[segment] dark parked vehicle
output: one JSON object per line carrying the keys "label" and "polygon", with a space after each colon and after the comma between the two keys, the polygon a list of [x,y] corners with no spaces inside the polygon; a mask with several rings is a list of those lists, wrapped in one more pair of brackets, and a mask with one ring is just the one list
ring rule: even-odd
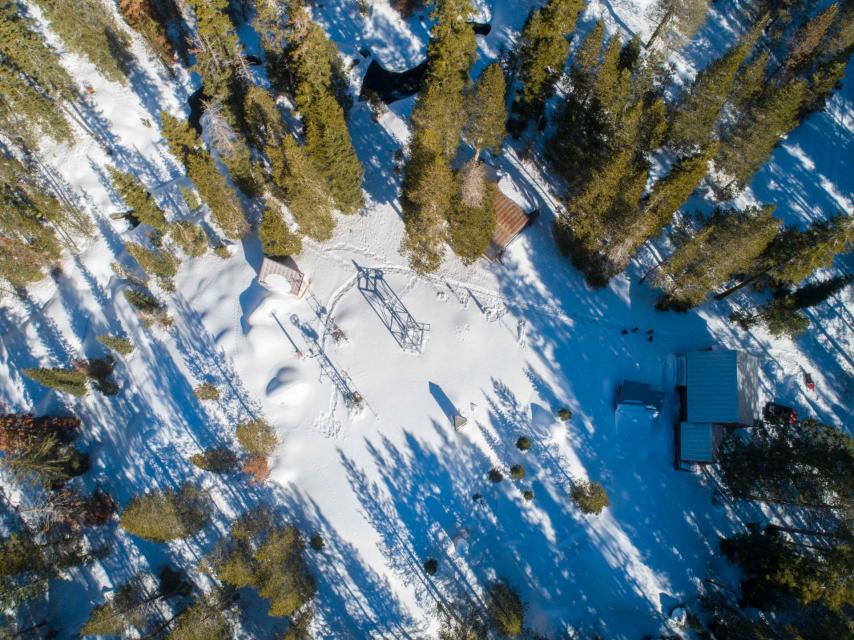
{"label": "dark parked vehicle", "polygon": [[796,410],[788,406],[776,403],[770,402],[765,405],[763,414],[765,421],[781,424],[794,424],[798,419]]}

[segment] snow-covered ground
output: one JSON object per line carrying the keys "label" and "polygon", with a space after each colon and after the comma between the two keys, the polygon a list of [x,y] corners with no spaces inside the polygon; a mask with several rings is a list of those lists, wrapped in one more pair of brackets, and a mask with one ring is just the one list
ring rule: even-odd
{"label": "snow-covered ground", "polygon": [[[226,261],[212,255],[184,262],[174,294],[162,294],[175,321],[170,329],[143,330],[124,298],[109,263],[129,260],[121,244],[134,234],[107,215],[119,207],[103,169],[110,162],[139,174],[174,220],[190,215],[179,199],[180,172],[157,131],[158,111],[181,112],[191,88],[189,78],[170,78],[137,41],[141,67],[127,88],[106,82],[84,61],[67,55],[67,65],[93,89],[87,122],[100,140],[81,131],[75,147],[47,147],[42,159],[94,220],[99,235],[22,301],[5,298],[0,316],[0,398],[8,411],[72,410],[84,418],[83,446],[92,453],[93,469],[82,481],[105,488],[123,505],[138,492],[194,480],[210,490],[220,512],[211,526],[189,540],[157,546],[117,532],[118,547],[102,562],[72,574],[52,605],[70,635],[106,591],[138,569],[155,569],[167,559],[192,569],[238,513],[260,503],[272,505],[309,532],[322,532],[327,546],[310,557],[318,579],[318,638],[411,638],[430,628],[436,601],[463,596],[478,597],[482,586],[498,576],[516,586],[527,604],[530,628],[556,638],[571,628],[629,640],[661,631],[674,604],[693,601],[702,578],[729,572],[716,553],[717,536],[740,524],[727,506],[713,504],[708,477],[673,470],[674,355],[719,343],[759,355],[763,395],[850,429],[854,384],[852,291],[812,310],[813,328],[796,342],[740,331],[725,319],[731,307],[711,304],[686,315],[654,311],[655,292],[638,281],[653,260],[645,254],[606,289],[593,291],[557,251],[550,231],[556,204],[547,176],[508,144],[494,164],[541,216],[512,246],[501,263],[464,266],[451,256],[434,277],[415,277],[398,251],[403,232],[392,158],[405,141],[411,100],[397,103],[375,124],[364,104],[355,105],[349,127],[364,167],[369,205],[361,215],[339,218],[334,238],[321,246],[308,241],[297,261],[312,283],[303,300],[263,288],[255,281],[262,257],[257,237],[247,237]],[[791,223],[851,210],[854,79],[850,70],[842,92],[785,141],[742,198],[777,203],[777,214]],[[423,59],[428,29],[418,16],[404,22],[381,0],[368,20],[360,17],[355,0],[315,7],[315,14],[346,56],[358,61],[363,46],[390,68],[405,69]],[[138,348],[116,371],[123,390],[115,399],[93,394],[75,403],[21,376],[22,367],[68,365],[75,356],[103,354],[95,334],[126,331]],[[186,458],[206,447],[232,443],[236,423],[263,414],[282,439],[270,484],[258,487],[237,476],[214,476],[192,466]],[[500,0],[492,6],[492,32],[480,40],[478,70],[508,47],[532,5],[518,0]],[[677,64],[688,74],[736,36],[734,2],[717,2],[718,12]],[[668,392],[660,418],[614,413],[615,393],[623,379],[646,381]],[[611,29],[649,33],[641,2],[592,0],[581,24],[603,15]],[[405,352],[387,326],[381,306],[396,300],[427,330],[422,354]],[[600,517],[583,517],[568,498],[573,481],[586,478],[604,483],[612,504]],[[224,391],[220,401],[201,403],[191,392],[200,382],[214,382]],[[366,291],[358,270],[381,270],[380,294]],[[283,622],[250,618],[245,627],[261,638]],[[365,398],[361,412],[347,409],[341,386]],[[527,470],[523,481],[509,480],[507,469],[518,462]],[[421,566],[429,556],[439,560],[439,572],[431,578]],[[504,469],[505,481],[494,485],[486,478],[491,467]],[[522,434],[534,442],[526,454],[514,447]],[[805,370],[817,381],[814,393],[800,384]],[[566,424],[554,418],[563,406],[575,414]],[[345,333],[346,341],[333,340],[332,321]],[[459,432],[452,425],[457,413],[469,420]]]}

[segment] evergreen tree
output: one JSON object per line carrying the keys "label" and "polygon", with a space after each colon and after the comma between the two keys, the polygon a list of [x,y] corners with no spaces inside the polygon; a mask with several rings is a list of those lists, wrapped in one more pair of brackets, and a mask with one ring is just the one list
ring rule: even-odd
{"label": "evergreen tree", "polygon": [[448,240],[452,249],[466,265],[474,263],[488,249],[494,233],[496,222],[495,201],[496,187],[488,181],[484,166],[473,158],[457,175],[457,191],[452,203],[448,219]]}
{"label": "evergreen tree", "polygon": [[247,90],[244,100],[243,111],[249,138],[253,145],[260,149],[280,144],[285,135],[281,115],[274,99],[268,91],[256,85],[251,85]]}
{"label": "evergreen tree", "polygon": [[325,241],[331,237],[334,226],[332,215],[332,201],[328,194],[325,182],[319,178],[319,172],[315,167],[313,162],[305,153],[292,136],[286,135],[278,147],[267,147],[267,153],[272,165],[272,178],[299,227],[300,231],[316,241]]}
{"label": "evergreen tree", "polygon": [[256,419],[250,421],[244,422],[237,426],[236,433],[236,437],[242,448],[250,455],[266,458],[272,454],[278,444],[278,439],[272,428],[262,420]]}
{"label": "evergreen tree", "polygon": [[423,87],[412,113],[412,124],[415,132],[430,128],[437,140],[441,152],[449,162],[456,153],[465,120],[464,93],[469,84],[468,72],[476,57],[476,42],[474,32],[466,20],[473,10],[469,0],[441,0],[436,3],[432,17],[436,21],[433,27],[427,53],[428,68]]}
{"label": "evergreen tree", "polygon": [[805,332],[810,324],[808,317],[800,311],[818,305],[845,288],[852,280],[852,276],[838,276],[805,285],[792,292],[783,290],[770,301],[753,313],[745,312],[736,312],[730,318],[746,330],[761,321],[772,334],[778,337],[785,335],[793,338]]}
{"label": "evergreen tree", "polygon": [[315,98],[305,112],[305,153],[313,162],[325,180],[336,207],[343,213],[354,213],[364,205],[361,184],[364,171],[354,151],[342,109],[330,93],[322,93]]}
{"label": "evergreen tree", "polygon": [[744,605],[775,609],[786,606],[788,598],[793,598],[802,606],[820,604],[832,610],[841,610],[854,604],[854,547],[851,539],[841,540],[830,546],[811,545],[809,549],[797,546],[786,539],[777,528],[770,526],[760,529],[756,524],[749,526],[748,533],[721,540],[721,552],[740,567],[744,575],[741,584]]}
{"label": "evergreen tree", "polygon": [[697,146],[706,144],[717,120],[732,89],[738,70],[753,48],[765,24],[765,20],[761,20],[753,29],[742,37],[738,43],[723,55],[712,62],[698,74],[691,86],[686,88],[672,115],[668,137],[668,143],[677,150],[687,151]]}
{"label": "evergreen tree", "polygon": [[286,84],[287,56],[286,51],[287,11],[278,0],[256,0],[255,5],[256,13],[252,25],[259,37],[264,54],[267,73],[272,85],[279,91],[283,91]]}
{"label": "evergreen tree", "polygon": [[252,587],[261,597],[270,601],[269,616],[292,616],[312,598],[316,589],[315,581],[304,559],[304,544],[298,530],[292,526],[279,526],[265,514],[251,513],[233,525],[231,539],[216,551],[212,562],[218,578],[227,584],[237,588]]}
{"label": "evergreen tree", "polygon": [[159,283],[168,290],[172,290],[174,287],[172,280],[177,272],[178,262],[172,254],[161,250],[153,251],[137,243],[128,242],[124,245],[128,252],[140,265],[145,273],[157,277]]}
{"label": "evergreen tree", "polygon": [[186,0],[196,17],[195,64],[193,68],[202,78],[205,94],[213,101],[226,105],[228,121],[235,125],[234,106],[242,100],[241,77],[248,77],[239,42],[234,28],[226,13],[229,5],[228,0]]}
{"label": "evergreen tree", "polygon": [[796,31],[791,40],[788,54],[783,64],[783,74],[786,79],[802,71],[811,64],[815,57],[819,46],[833,23],[838,11],[838,4],[834,3],[806,22]]}
{"label": "evergreen tree", "polygon": [[[119,0],[118,6],[121,13],[128,25],[142,36],[148,44],[167,66],[172,64],[175,60],[176,52],[169,39],[166,29],[167,15],[162,9],[164,3],[156,0]],[[166,1],[171,4],[171,0]]]}
{"label": "evergreen tree", "polygon": [[742,285],[761,279],[780,284],[798,284],[818,269],[830,267],[836,255],[846,252],[854,245],[854,219],[850,215],[840,214],[828,220],[819,220],[806,229],[788,227],[781,231],[756,263],[748,277],[743,280]]}
{"label": "evergreen tree", "polygon": [[161,112],[162,131],[172,153],[186,165],[188,174],[211,211],[214,220],[229,239],[238,240],[244,236],[248,229],[240,204],[224,177],[219,172],[213,159],[202,145],[198,137],[186,122],[179,121],[165,112]]}
{"label": "evergreen tree", "polygon": [[17,608],[29,600],[34,599],[46,593],[49,587],[50,567],[43,551],[35,542],[28,531],[10,534],[0,541],[0,604],[4,609]]}
{"label": "evergreen tree", "polygon": [[530,13],[522,30],[518,53],[519,79],[522,85],[519,107],[519,111],[527,118],[538,118],[543,114],[544,104],[552,96],[555,85],[560,76],[569,51],[568,37],[573,33],[577,19],[583,7],[582,0],[549,0],[545,6]]}
{"label": "evergreen tree", "polygon": [[778,87],[770,84],[751,110],[742,117],[739,123],[725,138],[719,148],[715,163],[739,187],[744,186],[756,170],[768,160],[774,148],[798,123],[798,115],[804,102],[807,91],[807,85],[805,81],[798,79]]}
{"label": "evergreen tree", "polygon": [[167,637],[167,640],[231,640],[234,636],[233,629],[223,613],[223,609],[228,603],[227,599],[221,594],[214,594],[210,596],[203,596],[198,599],[180,613],[176,619],[174,627]]}
{"label": "evergreen tree", "polygon": [[416,130],[411,148],[410,157],[407,163],[403,190],[404,220],[406,232],[402,247],[409,260],[410,267],[417,273],[428,273],[438,269],[444,254],[444,229],[455,190],[455,183],[449,164],[442,151],[439,140],[431,129]]}
{"label": "evergreen tree", "polygon": [[111,166],[107,166],[112,184],[125,203],[131,210],[134,216],[141,222],[150,226],[160,234],[166,234],[167,226],[165,215],[149,192],[145,188],[137,177],[132,174],[119,171]]}
{"label": "evergreen tree", "polygon": [[488,598],[487,613],[491,625],[500,636],[516,637],[521,634],[524,624],[524,609],[520,598],[517,592],[505,582],[501,581],[495,583],[490,586],[487,593]]}
{"label": "evergreen tree", "polygon": [[60,237],[67,241],[69,237],[64,227],[69,226],[73,231],[87,232],[87,225],[77,222],[52,194],[42,187],[32,171],[13,158],[0,155],[0,275],[15,287],[23,287],[42,278],[42,269],[60,257]]}
{"label": "evergreen tree", "polygon": [[236,454],[226,447],[219,447],[207,449],[190,457],[189,460],[194,466],[213,473],[230,473],[236,471],[238,464],[238,459]]}
{"label": "evergreen tree", "polygon": [[177,490],[155,491],[133,498],[120,516],[120,526],[129,533],[145,539],[157,542],[163,542],[187,537],[196,533],[207,523],[210,517],[210,499],[205,492],[194,485],[188,483],[183,485]]}
{"label": "evergreen tree", "polygon": [[271,207],[267,207],[264,211],[258,233],[262,246],[262,250],[265,255],[274,257],[283,256],[291,256],[299,254],[302,248],[301,238],[289,229],[282,216],[278,211]]}
{"label": "evergreen tree", "polygon": [[79,397],[85,396],[88,391],[86,374],[80,371],[57,368],[22,369],[22,371],[27,377],[42,385]]}
{"label": "evergreen tree", "polygon": [[243,136],[235,130],[231,123],[235,119],[219,99],[204,102],[205,111],[201,119],[212,150],[216,151],[220,159],[228,170],[231,177],[237,187],[252,198],[260,194],[260,187],[253,173],[250,150]]}
{"label": "evergreen tree", "polygon": [[610,505],[609,498],[603,486],[599,482],[579,481],[573,487],[571,496],[573,501],[583,513],[597,515]]}
{"label": "evergreen tree", "polygon": [[477,82],[474,92],[468,97],[468,121],[464,130],[464,136],[466,140],[475,150],[476,159],[481,149],[496,150],[500,148],[504,135],[507,113],[505,105],[505,94],[506,86],[503,72],[499,64],[491,64],[485,68]]}
{"label": "evergreen tree", "polygon": [[599,18],[581,42],[574,55],[571,75],[574,84],[583,85],[587,90],[592,89],[591,79],[595,78],[595,72],[600,62],[603,40],[605,36],[605,25],[603,20]]}
{"label": "evergreen tree", "polygon": [[134,348],[133,344],[129,338],[105,334],[95,336],[97,341],[106,347],[121,355],[129,355],[133,352]]}
{"label": "evergreen tree", "polygon": [[742,114],[751,110],[764,93],[767,76],[769,53],[766,49],[757,53],[751,61],[742,68],[738,75],[731,91],[729,100],[735,114]]}
{"label": "evergreen tree", "polygon": [[73,80],[59,62],[59,57],[56,51],[47,46],[36,31],[33,20],[19,13],[19,4],[10,0],[4,0],[0,5],[0,128],[10,140],[21,141],[27,148],[36,146],[42,133],[62,142],[71,142],[73,134],[63,113],[62,101],[73,101],[77,94]]}
{"label": "evergreen tree", "polygon": [[207,252],[208,246],[208,238],[203,228],[193,222],[187,221],[178,221],[168,225],[169,234],[172,239],[189,257],[198,257],[203,255]]}
{"label": "evergreen tree", "polygon": [[728,490],[735,497],[766,502],[811,507],[826,507],[844,514],[852,507],[854,480],[849,472],[854,459],[854,438],[842,431],[809,418],[792,425],[769,422],[760,424],[749,431],[749,438],[743,438],[736,434],[727,437],[721,444],[719,460],[722,476]]}
{"label": "evergreen tree", "polygon": [[779,228],[779,221],[772,216],[773,206],[767,206],[762,209],[751,207],[743,211],[729,211],[717,210],[704,224],[702,229],[679,246],[656,274],[656,285],[664,291],[658,305],[662,309],[686,310],[701,303],[711,291],[737,273],[744,272],[766,248],[775,236]]}
{"label": "evergreen tree", "polygon": [[656,26],[645,46],[650,47],[660,38],[664,38],[666,46],[676,47],[685,42],[690,41],[705,21],[709,6],[709,0],[657,0],[650,8],[650,16],[655,22]]}
{"label": "evergreen tree", "polygon": [[631,216],[629,224],[624,227],[624,232],[609,252],[613,261],[617,264],[620,271],[624,268],[629,259],[644,241],[659,234],[664,227],[671,221],[675,213],[697,187],[708,171],[708,164],[714,153],[715,147],[711,145],[698,154],[678,161],[666,176],[654,184],[641,209],[636,216]]}
{"label": "evergreen tree", "polygon": [[60,38],[68,49],[86,58],[108,79],[125,85],[133,63],[133,57],[129,50],[130,38],[117,24],[110,11],[106,11],[97,0],[34,0],[50,23],[51,28]]}

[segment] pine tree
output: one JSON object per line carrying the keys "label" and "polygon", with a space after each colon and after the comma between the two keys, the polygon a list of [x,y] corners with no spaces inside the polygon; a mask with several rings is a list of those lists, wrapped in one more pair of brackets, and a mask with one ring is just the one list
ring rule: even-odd
{"label": "pine tree", "polygon": [[240,204],[224,177],[220,174],[212,157],[203,147],[199,138],[186,122],[179,121],[165,112],[161,112],[162,131],[172,153],[185,164],[189,176],[193,181],[201,196],[210,209],[214,220],[229,239],[238,240],[249,230],[243,214]]}
{"label": "pine tree", "polygon": [[87,378],[86,374],[80,371],[57,368],[30,368],[21,370],[27,377],[44,386],[52,388],[78,397],[82,397],[86,395],[88,391],[87,386]]}
{"label": "pine tree", "polygon": [[22,142],[25,147],[35,147],[41,135],[47,135],[61,142],[72,142],[73,134],[63,112],[63,101],[72,101],[78,95],[73,80],[59,62],[59,57],[56,51],[46,45],[36,32],[33,20],[20,13],[18,3],[5,0],[0,3],[0,128],[10,140]]}
{"label": "pine tree", "polygon": [[542,115],[545,103],[553,94],[555,85],[560,76],[569,51],[568,37],[573,33],[579,15],[584,6],[581,0],[550,0],[543,8],[533,10],[528,17],[522,31],[518,53],[519,79],[522,84],[519,109],[527,118],[537,119]]}
{"label": "pine tree", "polygon": [[505,102],[506,82],[499,64],[491,64],[484,69],[475,87],[474,91],[468,98],[468,120],[464,130],[464,136],[466,140],[475,150],[475,158],[479,155],[480,150],[495,150],[500,148],[504,136],[507,113]]}
{"label": "pine tree", "polygon": [[234,129],[231,123],[234,118],[219,99],[204,102],[205,110],[201,119],[211,147],[218,154],[219,158],[228,170],[231,177],[237,187],[251,198],[260,194],[260,187],[253,173],[250,150],[243,136]]}
{"label": "pine tree", "polygon": [[798,284],[818,269],[830,267],[836,255],[846,252],[854,245],[854,219],[850,215],[840,214],[828,220],[818,221],[806,229],[788,228],[782,231],[774,240],[757,264],[756,274],[769,278],[773,282],[783,284]]}
{"label": "pine tree", "polygon": [[632,216],[621,237],[609,252],[614,262],[619,265],[620,271],[641,244],[649,238],[657,236],[666,225],[672,220],[673,216],[696,188],[707,173],[709,162],[715,151],[714,145],[710,145],[698,154],[678,161],[667,175],[654,184],[638,215]]}
{"label": "pine tree", "polygon": [[751,110],[745,114],[737,126],[725,137],[720,146],[714,163],[731,178],[732,183],[740,187],[744,186],[757,169],[768,160],[773,150],[789,132],[797,126],[799,114],[807,93],[807,83],[803,80],[797,79],[778,87],[770,84]]}
{"label": "pine tree", "polygon": [[250,421],[244,422],[237,426],[236,433],[236,437],[242,448],[250,455],[266,458],[274,452],[278,444],[278,439],[272,428],[262,420],[256,419]]}
{"label": "pine tree", "polygon": [[177,259],[170,253],[161,250],[153,251],[137,243],[128,242],[124,245],[128,252],[140,265],[145,273],[157,277],[159,283],[168,290],[172,290],[173,287],[172,280],[177,273],[178,263]]}
{"label": "pine tree", "polygon": [[289,229],[281,214],[272,207],[267,207],[264,211],[258,232],[264,254],[273,257],[298,255],[302,248],[301,238]]}
{"label": "pine tree", "polygon": [[0,541],[0,605],[5,609],[19,607],[29,600],[34,599],[48,592],[49,565],[43,551],[35,542],[28,531],[10,534]]}
{"label": "pine tree", "polygon": [[241,81],[238,74],[242,73],[244,78],[248,76],[243,59],[240,44],[233,26],[226,13],[229,4],[227,0],[186,0],[196,17],[195,60],[194,70],[202,77],[205,93],[211,100],[227,106],[228,112],[227,118],[235,125],[233,107],[241,101],[239,82]]}
{"label": "pine tree", "polygon": [[456,153],[465,120],[464,93],[469,83],[468,72],[476,57],[476,42],[474,33],[466,20],[473,10],[469,0],[441,0],[436,4],[433,14],[435,20],[427,53],[428,68],[423,87],[412,113],[412,121],[415,132],[430,128],[436,138],[442,153],[450,161]]}
{"label": "pine tree", "polygon": [[623,110],[629,103],[632,97],[632,69],[623,67],[621,58],[622,58],[623,47],[619,35],[615,34],[606,42],[601,62],[597,70],[593,87],[592,94],[604,112],[608,114],[612,122],[617,123]]}
{"label": "pine tree", "polygon": [[742,312],[735,313],[730,317],[743,328],[747,329],[760,322],[765,325],[770,333],[775,336],[788,336],[793,338],[805,332],[810,326],[809,318],[800,311],[818,305],[848,286],[852,281],[852,276],[837,276],[805,285],[792,292],[783,290],[768,303],[759,308],[755,313]]}
{"label": "pine tree", "polygon": [[709,0],[658,0],[650,8],[650,17],[655,21],[656,26],[645,46],[650,47],[660,38],[664,38],[667,46],[676,47],[685,42],[690,41],[705,21],[709,6]]}
{"label": "pine tree", "polygon": [[[286,83],[295,100],[296,105],[300,112],[306,110],[317,96],[327,94],[334,96],[346,113],[349,108],[349,98],[346,93],[346,82],[337,49],[320,26],[312,21],[305,9],[296,3],[292,3],[289,9],[288,41],[289,45],[286,51],[287,64],[283,66],[287,71]],[[274,83],[278,74],[273,73]]]}
{"label": "pine tree", "polygon": [[140,34],[154,51],[167,66],[173,63],[176,56],[176,52],[169,39],[166,29],[167,17],[161,9],[162,3],[155,0],[119,0],[119,10],[129,26]]}
{"label": "pine tree", "polygon": [[129,173],[122,172],[111,166],[107,166],[108,171],[112,184],[125,203],[131,210],[134,216],[141,222],[150,226],[160,234],[166,234],[167,226],[165,215],[149,192],[145,188],[137,177]]}
{"label": "pine tree", "polygon": [[364,171],[354,151],[342,109],[331,94],[324,93],[317,96],[305,111],[305,153],[313,162],[325,180],[336,207],[343,213],[354,213],[364,205],[361,184]]}
{"label": "pine tree", "polygon": [[228,603],[227,599],[222,595],[214,594],[210,596],[202,596],[181,612],[176,619],[174,627],[167,637],[167,640],[231,640],[234,636],[232,628],[222,611]]}
{"label": "pine tree", "polygon": [[766,49],[755,55],[753,59],[740,71],[733,86],[729,100],[735,113],[739,114],[749,112],[764,93],[767,76],[769,53]]}
{"label": "pine tree", "polygon": [[659,308],[683,311],[702,303],[708,294],[735,274],[747,270],[773,239],[779,228],[779,221],[772,216],[773,206],[767,206],[761,209],[751,207],[743,211],[730,211],[718,210],[706,221],[702,229],[679,246],[656,274],[656,285],[664,291],[658,303]]}
{"label": "pine tree", "polygon": [[518,637],[521,633],[524,625],[524,608],[521,600],[517,592],[505,582],[496,582],[489,587],[487,595],[487,614],[491,625],[500,636]]}
{"label": "pine tree", "polygon": [[738,43],[723,55],[712,62],[698,74],[691,86],[685,89],[683,94],[673,113],[668,134],[668,143],[677,150],[688,151],[695,147],[706,143],[732,89],[738,70],[753,48],[766,21],[762,19],[753,29],[742,37]]}
{"label": "pine tree", "polygon": [[129,338],[105,334],[95,336],[97,341],[106,347],[121,355],[129,355],[133,352],[134,348],[133,344]]}
{"label": "pine tree", "polygon": [[438,138],[430,128],[415,133],[411,148],[410,157],[407,163],[403,190],[404,220],[406,232],[402,247],[409,260],[410,267],[417,273],[428,273],[438,269],[444,254],[444,227],[451,205],[455,188],[454,178],[448,162],[443,154]]}
{"label": "pine tree", "polygon": [[282,194],[285,202],[298,225],[302,233],[317,241],[325,241],[331,237],[334,226],[332,215],[332,202],[327,192],[326,184],[321,178],[311,159],[307,157],[303,148],[299,146],[292,136],[287,135],[278,147],[268,147],[267,154],[271,161],[273,182]]}
{"label": "pine tree", "polygon": [[292,526],[279,526],[268,517],[251,514],[232,526],[231,540],[216,551],[212,562],[218,578],[227,584],[237,588],[252,587],[261,597],[271,601],[268,614],[272,616],[292,616],[314,596],[316,585],[304,558],[304,544],[298,530]]}
{"label": "pine tree", "polygon": [[279,144],[285,135],[281,114],[274,99],[268,91],[256,85],[251,85],[247,90],[244,100],[243,111],[249,138],[253,145],[260,149]]}
{"label": "pine tree", "polygon": [[203,228],[193,222],[187,221],[180,221],[168,224],[168,231],[171,238],[189,257],[198,257],[203,255],[207,252],[208,246],[208,238]]}
{"label": "pine tree", "polygon": [[169,490],[152,492],[133,498],[120,516],[120,526],[129,533],[145,539],[157,542],[163,542],[187,537],[196,533],[207,523],[210,517],[210,499],[205,492],[194,485],[188,483],[181,486],[177,491]]}
{"label": "pine tree", "polygon": [[133,58],[129,48],[130,40],[126,33],[118,26],[110,11],[106,11],[101,5],[99,0],[34,0],[50,23],[51,28],[70,50],[86,58],[108,79],[126,85],[128,76],[133,64]]}
{"label": "pine tree", "polygon": [[831,26],[837,14],[838,4],[834,3],[806,22],[796,31],[791,40],[789,51],[783,66],[783,77],[787,79],[802,71],[811,64],[818,52],[818,48]]}
{"label": "pine tree", "polygon": [[457,191],[452,203],[448,219],[448,240],[452,249],[466,265],[474,263],[488,249],[494,233],[496,222],[495,201],[496,187],[488,181],[484,166],[475,159],[473,159],[460,170],[457,176]]}
{"label": "pine tree", "polygon": [[287,66],[286,41],[287,23],[286,8],[277,0],[256,0],[255,5],[256,12],[252,25],[259,37],[264,54],[267,73],[272,85],[279,91],[283,91],[286,84],[285,73]]}
{"label": "pine tree", "polygon": [[572,72],[572,78],[574,83],[585,85],[588,90],[592,84],[588,79],[595,78],[595,72],[599,65],[603,41],[605,34],[605,25],[603,20],[599,18],[581,42],[573,57]]}

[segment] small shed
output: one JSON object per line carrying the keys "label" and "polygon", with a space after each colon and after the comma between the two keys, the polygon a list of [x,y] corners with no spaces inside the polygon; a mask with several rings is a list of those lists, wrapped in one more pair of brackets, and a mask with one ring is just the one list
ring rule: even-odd
{"label": "small shed", "polygon": [[491,243],[484,253],[485,257],[491,261],[497,260],[513,239],[515,239],[528,224],[530,219],[528,214],[513,200],[501,191],[497,183],[493,183],[495,191],[495,202],[496,226]]}
{"label": "small shed", "polygon": [[302,297],[308,289],[308,280],[303,272],[299,268],[294,260],[289,256],[272,258],[265,256],[262,261],[261,267],[258,276],[258,282],[269,289],[287,292],[298,297]]}
{"label": "small shed", "polygon": [[714,462],[717,445],[720,439],[720,431],[711,423],[682,422],[679,426],[677,442],[677,463],[710,464]]}
{"label": "small shed", "polygon": [[686,414],[687,422],[751,426],[759,414],[758,381],[758,364],[756,358],[743,352],[731,350],[690,351],[686,356]]}

